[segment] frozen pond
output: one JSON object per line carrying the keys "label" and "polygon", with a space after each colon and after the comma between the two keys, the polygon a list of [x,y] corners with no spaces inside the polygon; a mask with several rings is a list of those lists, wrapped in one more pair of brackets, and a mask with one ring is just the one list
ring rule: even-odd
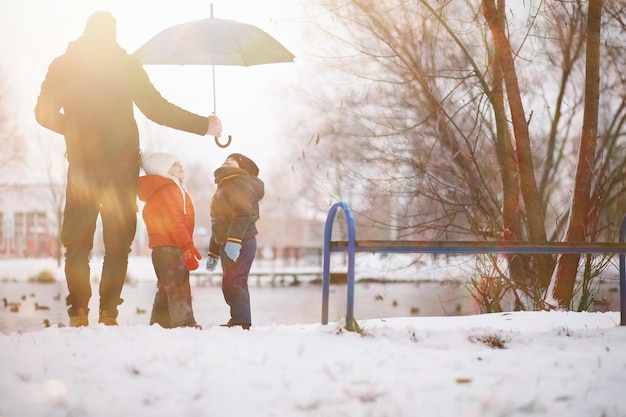
{"label": "frozen pond", "polygon": [[[440,266],[433,266],[420,276],[423,281],[408,281],[381,283],[356,282],[354,298],[354,317],[358,320],[393,317],[469,315],[480,313],[479,309],[462,283],[438,283],[440,277],[462,277],[468,274],[457,274]],[[36,331],[45,327],[44,321],[54,324],[68,322],[65,301],[67,291],[62,268],[49,259],[0,260],[0,297],[19,304],[19,311],[12,312],[10,306],[0,305],[0,333]],[[322,288],[320,282],[301,280],[299,285],[293,285],[293,278],[287,277],[274,283],[267,277],[260,279],[251,275],[249,282],[251,295],[253,325],[284,325],[321,323]],[[156,289],[156,281],[150,259],[146,257],[136,257],[130,259],[129,268],[130,283],[125,285],[122,295],[125,301],[120,307],[119,324],[148,324],[153,300]],[[228,307],[223,299],[219,278],[211,281],[191,277],[193,304],[196,320],[206,326],[225,323],[229,317]],[[619,282],[616,274],[604,280],[598,296],[603,302],[594,305],[592,310],[605,311],[619,311]],[[346,283],[330,285],[329,322],[345,319],[347,306]],[[98,317],[98,283],[96,279],[92,284],[90,323],[96,324]],[[43,271],[50,271],[55,280],[50,283],[37,283],[29,280]],[[390,275],[395,278],[410,278],[402,275],[402,269],[392,269],[386,264],[384,270],[393,271]],[[92,271],[100,271],[101,260],[95,258],[92,262]],[[363,266],[369,258],[361,258],[358,265]],[[510,310],[514,307],[503,305],[504,310]],[[43,309],[36,308],[36,304],[41,305]]]}
{"label": "frozen pond", "polygon": [[[354,318],[361,319],[395,317],[476,314],[478,310],[464,286],[459,284],[413,283],[360,283],[355,286]],[[250,286],[253,320],[253,325],[283,324],[287,325],[317,323],[321,322],[321,308],[322,292],[320,284],[305,282],[297,286],[259,281],[250,278]],[[44,327],[44,322],[68,324],[64,298],[67,292],[65,282],[57,281],[53,283],[7,282],[0,283],[0,297],[20,304],[18,312],[11,312],[9,307],[0,307],[0,332],[7,333],[15,331],[33,331]],[[148,324],[154,295],[156,290],[156,283],[148,280],[125,285],[122,295],[125,301],[120,307],[119,324]],[[204,325],[224,324],[229,318],[227,306],[223,299],[219,283],[201,285],[192,279],[193,308],[197,321]],[[347,302],[346,284],[330,285],[329,321],[336,321],[346,316]],[[90,323],[97,323],[98,296],[91,299]],[[92,282],[92,291],[97,295],[97,284]],[[44,307],[49,309],[36,309],[36,303]]]}

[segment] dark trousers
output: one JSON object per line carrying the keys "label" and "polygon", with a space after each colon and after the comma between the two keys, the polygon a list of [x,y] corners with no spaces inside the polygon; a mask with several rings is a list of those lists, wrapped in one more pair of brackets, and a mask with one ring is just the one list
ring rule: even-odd
{"label": "dark trousers", "polygon": [[186,266],[180,249],[176,247],[164,246],[154,248],[152,252],[152,261],[157,277],[157,291],[154,300],[150,324],[158,324],[165,328],[173,328],[183,326],[196,325],[192,307],[192,301],[189,278],[189,272]]}
{"label": "dark trousers", "polygon": [[226,254],[224,250],[224,246],[221,247],[221,263],[223,271],[222,290],[225,301],[229,305],[231,318],[229,324],[251,324],[251,317],[250,298],[248,286],[248,276],[252,264],[256,254],[257,243],[255,237],[243,241],[240,255],[236,262],[232,261]]}
{"label": "dark trousers", "polygon": [[136,229],[137,215],[137,180],[139,173],[139,161],[135,163],[120,165],[113,169],[98,173],[93,169],[69,166],[67,178],[66,200],[61,237],[62,242],[66,249],[65,258],[65,272],[69,294],[67,300],[71,312],[82,308],[87,309],[91,296],[89,256],[92,249],[97,217],[101,216],[105,252],[99,289],[100,301],[100,310],[105,310],[114,318],[117,314],[117,306],[123,301],[120,297],[127,271],[128,256],[130,252]]}

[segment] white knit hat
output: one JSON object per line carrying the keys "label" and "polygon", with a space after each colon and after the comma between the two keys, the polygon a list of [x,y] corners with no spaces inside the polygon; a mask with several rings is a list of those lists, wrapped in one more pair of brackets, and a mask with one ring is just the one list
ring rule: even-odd
{"label": "white knit hat", "polygon": [[142,168],[147,175],[158,175],[173,180],[180,190],[182,195],[184,212],[186,213],[186,190],[184,184],[176,177],[168,173],[168,172],[174,163],[179,161],[177,157],[171,154],[158,152],[152,153],[142,153]]}
{"label": "white knit hat", "polygon": [[168,172],[174,163],[178,161],[177,157],[171,154],[158,152],[154,153],[142,154],[142,166],[145,173],[149,175],[159,175],[168,178],[173,178]]}

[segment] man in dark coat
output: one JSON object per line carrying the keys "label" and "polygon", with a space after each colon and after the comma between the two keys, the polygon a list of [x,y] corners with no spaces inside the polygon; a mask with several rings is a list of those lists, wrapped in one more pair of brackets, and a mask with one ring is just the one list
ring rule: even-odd
{"label": "man in dark coat", "polygon": [[99,322],[108,325],[117,325],[118,306],[123,301],[120,297],[127,270],[128,257],[136,229],[137,197],[137,182],[140,164],[139,135],[133,111],[133,103],[147,117],[158,124],[200,135],[222,136],[221,120],[214,116],[204,117],[187,111],[165,100],[151,83],[139,60],[120,47],[116,40],[116,21],[109,12],[96,12],[88,18],[83,35],[69,44],[66,52],[51,63],[35,107],[35,119],[43,126],[65,136],[68,165],[66,200],[61,240],[66,249],[65,260],[65,271],[69,294],[67,298],[70,326],[88,326],[88,304],[91,297],[89,255],[92,249],[97,217],[101,216],[105,249],[100,286]]}

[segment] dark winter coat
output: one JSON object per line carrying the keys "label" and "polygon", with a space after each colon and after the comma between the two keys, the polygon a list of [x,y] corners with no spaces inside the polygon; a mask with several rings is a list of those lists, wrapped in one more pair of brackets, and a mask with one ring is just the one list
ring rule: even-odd
{"label": "dark winter coat", "polygon": [[257,235],[256,222],[260,218],[259,201],[264,197],[264,183],[257,177],[250,175],[243,169],[231,167],[220,167],[215,172],[215,181],[217,185],[217,189],[211,201],[212,237],[210,242],[209,253],[219,257],[220,251],[219,246],[225,243],[227,239],[239,242]]}
{"label": "dark winter coat", "polygon": [[42,86],[35,109],[36,120],[43,126],[65,136],[67,155],[70,164],[91,169],[114,167],[117,163],[134,162],[139,159],[139,135],[133,111],[133,103],[151,120],[159,124],[200,135],[206,134],[208,127],[208,119],[180,108],[164,99],[151,83],[139,60],[126,52],[115,41],[97,42],[83,36],[69,44],[66,53],[52,61]]}
{"label": "dark winter coat", "polygon": [[147,229],[150,248],[161,246],[173,246],[181,248],[192,242],[195,219],[194,208],[190,196],[185,191],[185,200],[178,185],[171,179],[156,175],[140,176],[138,182],[138,196],[140,200],[145,202],[142,215]]}

